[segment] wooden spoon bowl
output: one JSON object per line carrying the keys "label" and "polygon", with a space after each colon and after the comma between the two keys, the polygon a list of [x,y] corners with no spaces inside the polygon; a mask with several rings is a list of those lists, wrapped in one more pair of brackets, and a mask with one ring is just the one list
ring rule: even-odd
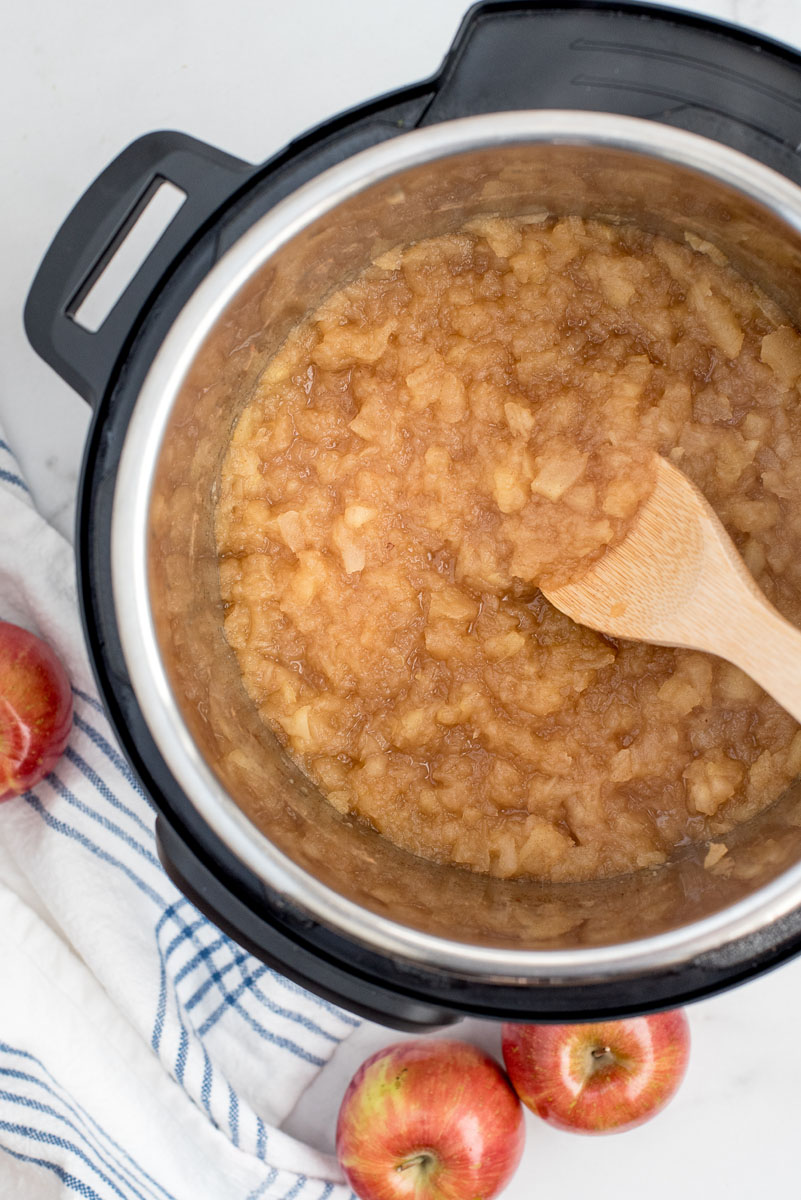
{"label": "wooden spoon bowl", "polygon": [[676,466],[657,456],[654,489],[622,542],[605,553],[578,581],[543,591],[548,601],[578,623],[615,637],[711,652],[742,668],[797,720],[801,721],[801,632],[780,615],[756,585],[721,522],[701,492]]}

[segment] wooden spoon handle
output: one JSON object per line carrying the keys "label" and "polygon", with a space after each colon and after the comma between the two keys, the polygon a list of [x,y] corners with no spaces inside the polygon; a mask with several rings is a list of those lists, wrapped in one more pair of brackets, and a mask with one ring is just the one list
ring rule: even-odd
{"label": "wooden spoon handle", "polygon": [[672,644],[692,646],[709,651],[740,667],[797,720],[801,723],[801,631],[783,617],[759,588],[716,515],[701,494],[696,492],[696,528],[700,536],[700,545],[696,545],[698,571],[693,588],[686,594],[684,606],[671,619],[678,631],[683,631],[686,636],[676,638]]}
{"label": "wooden spoon handle", "polygon": [[726,624],[715,639],[710,638],[708,648],[738,666],[748,674],[798,721],[801,722],[801,632],[781,616],[764,597],[756,597],[751,594],[748,603],[730,610]]}

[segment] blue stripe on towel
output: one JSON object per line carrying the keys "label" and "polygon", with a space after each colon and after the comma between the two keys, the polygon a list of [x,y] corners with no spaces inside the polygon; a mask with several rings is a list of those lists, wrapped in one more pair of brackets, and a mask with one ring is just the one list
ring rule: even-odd
{"label": "blue stripe on towel", "polygon": [[248,1195],[247,1200],[260,1200],[279,1174],[277,1168],[272,1167],[265,1179],[254,1189]]}
{"label": "blue stripe on towel", "polygon": [[[163,1033],[167,1002],[167,959],[172,951],[184,940],[189,937],[198,929],[209,923],[202,917],[197,921],[184,927],[180,934],[174,938],[164,953],[159,944],[159,934],[169,919],[176,919],[176,914],[180,908],[189,906],[185,896],[181,898],[165,909],[155,928],[156,942],[160,960],[160,978],[156,1017],[150,1043],[154,1050],[158,1051]],[[176,997],[176,1015],[181,1032],[181,1036],[175,1070],[177,1082],[182,1083],[189,1049],[189,1037],[181,1016],[174,980],[173,991]],[[211,1112],[207,1101],[211,1091],[212,1077],[212,1067],[204,1046],[199,1042],[204,1060],[204,1089],[207,1075],[209,1080],[207,1098],[203,1102],[210,1117]],[[195,1034],[194,1042],[198,1045],[198,1040]]]}
{"label": "blue stripe on towel", "polygon": [[[154,931],[161,961],[159,995],[152,1037],[154,1048],[159,1051],[169,1007],[171,1028],[178,1043],[174,1071],[177,1081],[182,1084],[192,1056],[202,1055],[199,1061],[203,1067],[200,1102],[216,1125],[223,1114],[212,1115],[214,1071],[202,1040],[228,1008],[233,1008],[252,1030],[266,1041],[315,1066],[322,1066],[327,1058],[308,1051],[291,1038],[278,1035],[266,1027],[243,1006],[248,990],[259,1007],[284,1017],[336,1044],[340,1039],[304,1015],[270,1000],[255,984],[269,970],[263,965],[245,975],[249,957],[236,944],[222,935],[182,897],[169,904],[158,888],[150,885],[125,859],[108,852],[83,831],[48,811],[35,793],[27,793],[26,801],[48,826],[81,845],[101,860],[119,870],[161,910]],[[196,1005],[200,988],[217,987],[223,1000],[197,1030],[186,1027],[182,1018],[186,1007],[178,993],[175,979],[168,979],[168,960],[188,939],[197,950],[193,957],[194,964],[181,978],[202,964],[209,976],[194,993]],[[164,879],[159,862],[142,843],[113,821],[80,802],[56,775],[49,781],[54,790],[88,819],[99,822],[104,830],[123,842],[127,849],[141,855]],[[222,976],[238,965],[244,976],[242,983],[231,991],[222,981]],[[327,1002],[311,997],[320,1007],[355,1027],[359,1022],[342,1014]],[[303,990],[270,971],[270,977],[280,981],[288,991],[307,997]],[[162,934],[171,920],[179,927],[164,949]],[[230,964],[217,965],[212,957],[217,950],[230,955]],[[213,930],[215,940],[210,948],[200,940],[205,930]],[[87,763],[74,751],[71,764],[79,771]],[[122,804],[108,788],[105,800],[117,808]],[[108,742],[94,729],[93,744]],[[80,724],[91,730],[92,726],[79,718]],[[236,1137],[240,1136],[238,1115]]]}
{"label": "blue stripe on towel", "polygon": [[[299,1012],[284,1007],[268,998],[259,986],[251,981],[250,992],[265,1008],[277,1015],[298,1024],[306,1030],[338,1045],[342,1039],[338,1036],[331,1033],[310,1018]],[[242,971],[243,980],[246,972]]]}
{"label": "blue stripe on towel", "polygon": [[55,817],[48,812],[37,795],[30,791],[24,794],[24,799],[49,827],[81,845],[107,864],[114,866],[124,873],[136,887],[161,907],[165,902],[154,889],[138,876],[132,869],[96,844],[82,832]]}
{"label": "blue stripe on towel", "polygon": [[155,840],[155,835],[153,822],[148,823],[142,820],[137,813],[118,798],[97,773],[72,746],[68,746],[65,752],[65,758],[69,761],[81,772],[97,791],[110,805],[130,818],[146,835],[151,841]]}
{"label": "blue stripe on towel", "polygon": [[[92,725],[76,713],[73,718],[75,724],[119,771],[136,793],[147,800],[146,794],[127,763],[106,738]],[[76,689],[72,690],[87,702],[90,698]],[[98,710],[102,713],[102,709]]]}
{"label": "blue stripe on towel", "polygon": [[271,1033],[236,1003],[240,997],[252,983],[266,973],[267,968],[262,964],[241,982],[232,993],[226,994],[224,1001],[218,1007],[203,1023],[198,1030],[198,1034],[201,1038],[213,1027],[227,1008],[232,1006],[236,1008],[251,1027],[265,1039],[291,1052],[296,1056],[316,1066],[323,1066],[326,1060],[310,1052],[290,1039]]}
{"label": "blue stripe on towel", "polygon": [[0,1073],[36,1084],[54,1099],[61,1103],[94,1137],[102,1138],[129,1163],[137,1170],[154,1192],[159,1192],[167,1200],[172,1200],[171,1195],[116,1142],[80,1104],[68,1095],[63,1094],[64,1090],[38,1058],[27,1051],[0,1042],[0,1051],[13,1058],[24,1059],[28,1064],[39,1069],[46,1079],[10,1068],[0,1069]]}
{"label": "blue stripe on towel", "polygon": [[[145,795],[127,764],[103,736],[92,726],[82,718],[76,715],[75,723],[119,770],[139,795]],[[307,992],[297,984],[270,970],[271,977],[283,988],[308,1000],[353,1028],[359,1027],[360,1021],[323,998]],[[73,692],[100,714],[104,714],[103,707],[96,698],[73,686]],[[339,1042],[339,1036],[328,1034],[321,1029],[323,1035]],[[217,981],[212,979],[210,985]],[[225,942],[231,942],[227,937]],[[145,823],[139,822],[146,828]]]}
{"label": "blue stripe on towel", "polygon": [[256,1115],[257,1130],[256,1147],[256,1154],[261,1160],[265,1159],[267,1139],[266,1129],[263,1121],[260,1116]]}
{"label": "blue stripe on towel", "polygon": [[171,905],[165,908],[155,927],[154,931],[160,959],[160,980],[156,1016],[151,1037],[151,1046],[156,1053],[159,1048],[166,1014],[167,990],[166,959],[159,944],[159,933],[169,919],[183,906],[189,904],[185,897],[181,897]]}
{"label": "blue stripe on towel", "polygon": [[232,1141],[234,1146],[239,1147],[239,1104],[237,1095],[229,1083],[228,1085],[229,1099],[229,1109],[228,1118]]}
{"label": "blue stripe on towel", "polygon": [[30,496],[30,490],[22,478],[16,474],[4,469],[0,468],[0,479],[17,487]]}
{"label": "blue stripe on towel", "polygon": [[[189,940],[196,945],[197,941],[196,934],[201,929],[212,927],[210,922],[201,914],[197,914],[198,919],[183,925],[180,932],[175,935],[164,951],[165,959],[170,958],[178,947],[185,941]],[[179,921],[183,918],[176,918],[175,913],[179,906],[175,906],[169,913],[171,919]]]}
{"label": "blue stripe on towel", "polygon": [[269,972],[274,981],[294,993],[311,999],[318,1005],[347,1024],[355,1028],[361,1026],[361,1020],[346,1012],[327,1000],[307,991],[298,984],[270,968]]}
{"label": "blue stripe on towel", "polygon": [[[214,1068],[202,1040],[231,1008],[259,1037],[314,1067],[322,1067],[328,1058],[306,1050],[286,1025],[278,1027],[290,1037],[271,1031],[270,1013],[299,1027],[334,1044],[341,1039],[327,1029],[326,1013],[355,1028],[360,1022],[280,976],[247,954],[173,891],[152,848],[153,828],[137,811],[138,805],[86,743],[75,739],[66,753],[73,790],[55,773],[39,791],[26,793],[24,800],[49,829],[74,842],[123,875],[155,905],[153,932],[160,961],[159,995],[152,1041],[166,1060],[180,1086],[190,1081],[193,1095],[216,1126],[227,1130],[235,1147],[241,1144],[263,1161],[267,1151],[267,1131],[261,1118],[246,1107],[225,1077]],[[59,1131],[37,1128],[36,1117],[21,1117],[19,1123],[0,1122],[0,1130],[41,1145],[30,1158],[0,1144],[0,1148],[57,1173],[66,1187],[85,1197],[112,1200],[112,1193],[126,1200],[148,1200],[156,1195],[151,1185],[139,1177],[142,1168],[126,1166],[103,1132],[87,1132],[82,1116],[53,1090],[47,1103],[4,1090],[0,1095],[6,1105],[20,1104]],[[144,795],[133,774],[105,732],[101,705],[88,693],[73,688],[76,700],[75,726],[138,794]],[[292,1183],[284,1200],[304,1200],[308,1181],[323,1192],[318,1200],[329,1200],[333,1186],[282,1171],[269,1171],[258,1192],[278,1182],[277,1193]],[[213,987],[220,993],[209,998],[213,1009],[196,1030],[186,1016]],[[259,987],[258,980],[267,974],[287,991],[285,1005]],[[42,1146],[54,1146],[75,1158],[64,1160],[77,1175],[48,1160]],[[291,1008],[293,994],[317,1005],[316,1020]],[[95,792],[94,804],[83,801],[77,772]],[[53,793],[61,799],[57,811],[47,805]],[[172,1200],[160,1186],[158,1200]],[[229,974],[238,968],[241,982]]]}
{"label": "blue stripe on towel", "polygon": [[[178,910],[189,902],[182,897],[170,905],[148,884],[126,864],[100,847],[83,833],[49,813],[34,792],[27,792],[25,796],[26,801],[51,828],[78,842],[103,861],[117,868],[130,879],[132,883],[163,910],[156,927],[156,936],[169,919],[177,919]],[[252,1029],[265,1039],[313,1065],[322,1066],[326,1060],[310,1053],[289,1039],[273,1034],[251,1016],[238,1002],[248,987],[269,970],[261,964],[258,969],[232,992],[228,992],[218,979],[214,979],[221,992],[222,1002],[211,1016],[203,1024],[197,1032],[200,1037],[212,1027],[227,1008],[233,1007]],[[154,1050],[158,1049],[166,1011],[166,959],[162,963],[163,990],[160,994],[152,1040]],[[170,944],[170,953],[185,939],[192,936],[192,926],[185,924]],[[130,845],[133,841],[112,823],[103,821],[106,828],[122,837]],[[212,923],[201,917],[197,927]],[[357,1021],[346,1018],[347,1023],[357,1025]],[[161,871],[158,861],[154,859],[154,865]],[[232,951],[236,943],[231,942]]]}
{"label": "blue stripe on towel", "polygon": [[[27,793],[25,797],[28,803],[50,827],[82,845],[103,861],[118,868],[145,894],[163,910],[157,926],[159,931],[170,918],[184,920],[178,916],[178,910],[188,903],[183,896],[171,905],[124,863],[98,846],[84,834],[49,813],[34,793]],[[246,1011],[237,1001],[245,989],[243,984],[233,993],[228,993],[221,987],[223,1001],[214,1014],[209,1029],[228,1007],[233,1008],[248,1025],[266,1041],[315,1066],[323,1066],[326,1060],[309,1052],[291,1040],[272,1033]],[[161,953],[161,976],[159,1000],[152,1039],[154,1049],[158,1050],[166,1015],[167,980],[166,975],[166,960]],[[193,1041],[199,1043],[205,1063],[209,1060],[201,1039],[206,1028],[201,1027]],[[172,942],[173,946],[184,937],[189,926],[184,925],[184,929]],[[179,1007],[176,1014],[180,1030],[184,1030]],[[254,978],[266,972],[267,968],[263,966]]]}
{"label": "blue stripe on towel", "polygon": [[[183,897],[165,910],[156,927],[155,933],[160,962],[160,970],[159,993],[156,1017],[151,1042],[154,1051],[158,1052],[163,1032],[166,1014],[167,992],[166,959],[159,944],[158,935],[170,913],[174,915],[177,909],[188,903]],[[175,1065],[174,1074],[177,1082],[182,1085],[190,1046],[189,1035],[185,1026],[179,1009],[176,1009],[176,1017],[180,1031],[179,1046]],[[212,1068],[205,1047],[201,1045],[204,1061],[204,1082],[207,1068],[210,1081],[209,1088],[210,1093]],[[210,1108],[206,1105],[207,1113],[211,1117]]]}
{"label": "blue stripe on towel", "polygon": [[[199,1045],[204,1061],[204,1071],[201,1089],[201,1101],[208,1115],[212,1116],[210,1100],[213,1081],[213,1070],[201,1038],[205,1030],[192,1031],[192,1038],[184,1052],[183,1048],[186,1042],[186,1032],[181,1016],[181,1006],[172,980],[176,1007],[176,1015],[181,1031],[181,1035],[175,1073],[178,1082],[182,1084],[186,1059],[193,1045]],[[217,1010],[217,1017],[227,1006],[232,1006],[239,1014],[263,1039],[288,1051],[298,1057],[322,1066],[325,1060],[311,1055],[289,1039],[282,1038],[264,1027],[247,1013],[237,1001],[238,995],[233,995],[222,989],[223,1003]],[[163,1033],[166,1016],[168,991],[167,986],[166,955],[161,953],[158,1009],[151,1040],[154,1050],[158,1051]],[[178,910],[189,904],[183,897],[166,909],[157,923],[157,938],[169,919],[180,920]],[[172,940],[167,949],[172,952],[185,938],[192,926],[186,926]],[[230,947],[234,948],[235,944],[226,939]],[[243,959],[249,957],[241,951]]]}
{"label": "blue stripe on towel", "polygon": [[100,701],[91,695],[72,685],[72,692],[93,708],[98,713],[105,716],[105,711]]}
{"label": "blue stripe on towel", "polygon": [[296,1182],[284,1196],[283,1200],[293,1200],[305,1186],[308,1181],[305,1175],[301,1174],[298,1177]]}
{"label": "blue stripe on towel", "polygon": [[79,1158],[93,1173],[107,1185],[123,1200],[129,1200],[112,1179],[86,1154],[74,1143],[48,1131],[18,1124],[0,1119],[0,1130],[25,1138],[34,1143],[65,1150]]}
{"label": "blue stripe on towel", "polygon": [[129,1178],[119,1168],[115,1162],[109,1160],[100,1148],[89,1143],[85,1133],[68,1117],[51,1106],[29,1097],[0,1089],[0,1098],[10,1104],[16,1104],[45,1116],[49,1116],[68,1126],[69,1129],[86,1143],[87,1149],[96,1156],[103,1168],[111,1172],[122,1185],[132,1190],[138,1200],[148,1200],[146,1194],[139,1189],[135,1180]]}
{"label": "blue stripe on towel", "polygon": [[45,781],[68,803],[107,831],[116,835],[127,847],[143,857],[152,866],[161,871],[161,865],[156,855],[150,850],[96,809],[79,800],[72,791],[61,779],[57,774],[51,773]]}
{"label": "blue stripe on towel", "polygon": [[259,978],[265,973],[267,968],[262,964],[248,975],[247,974],[231,993],[221,988],[223,995],[222,1003],[206,1018],[198,1029],[198,1033],[201,1037],[213,1027],[229,1006],[234,1005],[247,989],[248,985]]}
{"label": "blue stripe on towel", "polygon": [[201,1086],[201,1100],[208,1115],[211,1116],[210,1104],[212,1081],[212,1065],[204,1049],[204,1057],[205,1057],[203,1078]]}
{"label": "blue stripe on towel", "polygon": [[92,1187],[55,1163],[41,1158],[32,1156],[13,1150],[9,1147],[0,1143],[0,1149],[16,1160],[33,1164],[52,1171],[66,1187],[80,1196],[85,1200],[107,1200]]}
{"label": "blue stripe on towel", "polygon": [[[183,1006],[188,1013],[199,1003],[214,984],[218,984],[229,971],[249,961],[250,955],[243,951],[226,964],[214,970]],[[229,994],[223,990],[223,996],[227,998]]]}
{"label": "blue stripe on towel", "polygon": [[189,1037],[185,1027],[182,1025],[178,1051],[176,1056],[175,1073],[176,1081],[183,1086],[189,1043]]}
{"label": "blue stripe on towel", "polygon": [[225,935],[221,934],[214,941],[197,952],[177,973],[174,978],[173,982],[175,986],[181,983],[183,979],[199,966],[202,964],[219,949],[224,946],[229,940]]}
{"label": "blue stripe on towel", "polygon": [[[228,992],[221,983],[219,968],[211,973],[211,982],[217,984],[222,996],[222,1002],[197,1030],[197,1037],[202,1038],[213,1026],[227,1008],[233,1008],[251,1028],[265,1040],[282,1048],[303,1060],[321,1067],[326,1060],[311,1054],[292,1040],[273,1033],[267,1029],[239,1004],[239,1000],[249,985],[269,970],[261,963],[254,972],[232,992]],[[157,1050],[161,1039],[166,1011],[166,959],[188,935],[189,926],[185,926],[170,943],[168,955],[162,955],[162,975],[156,1021],[151,1041],[153,1048]],[[181,919],[176,917],[177,911],[186,901],[182,898],[165,910],[156,927],[157,936],[168,919]],[[242,953],[231,940],[227,938],[231,951]]]}
{"label": "blue stripe on towel", "polygon": [[266,972],[266,967],[261,966],[236,988],[233,993],[225,994],[225,999],[197,1030],[198,1036],[202,1038],[216,1023],[227,1008],[233,1007],[252,1029],[265,1040],[286,1050],[304,1061],[316,1066],[323,1066],[327,1060],[311,1053],[290,1039],[273,1033],[267,1029],[237,1003],[241,995],[246,991],[248,986]]}

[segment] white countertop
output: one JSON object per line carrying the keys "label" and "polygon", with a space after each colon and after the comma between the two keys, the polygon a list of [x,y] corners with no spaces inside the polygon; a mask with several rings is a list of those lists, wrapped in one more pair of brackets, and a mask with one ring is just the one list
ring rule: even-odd
{"label": "white countertop", "polygon": [[[0,314],[0,418],[43,512],[71,537],[77,477],[89,413],[82,401],[33,354],[22,332],[23,300],[41,254],[72,203],[105,164],[134,137],[158,127],[183,130],[247,160],[262,161],[300,132],[338,111],[434,72],[467,6],[464,0],[231,0],[222,5],[202,0],[29,0],[4,10],[0,57],[3,103],[4,187],[0,190],[3,284]],[[524,1164],[505,1196],[517,1200],[536,1195],[624,1200],[647,1193],[651,1200],[725,1195],[733,1200],[765,1194],[778,1198],[797,1194],[798,1080],[801,1069],[801,1041],[797,1034],[801,960],[733,992],[695,1006],[690,1011],[694,1043],[688,1079],[675,1102],[656,1122],[621,1137],[593,1139],[558,1134],[530,1117]],[[371,1027],[360,1031],[338,1051],[288,1123],[293,1133],[330,1149],[338,1102],[348,1078],[366,1053],[397,1036]],[[738,21],[801,48],[801,0],[684,0],[680,7]],[[493,1025],[470,1021],[458,1027],[458,1034],[497,1050],[499,1033]]]}

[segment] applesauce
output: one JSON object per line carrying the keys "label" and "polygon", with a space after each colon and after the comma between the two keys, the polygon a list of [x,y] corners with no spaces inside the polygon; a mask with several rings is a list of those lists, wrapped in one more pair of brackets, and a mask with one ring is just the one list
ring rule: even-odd
{"label": "applesauce", "polygon": [[417,855],[502,877],[584,880],[658,865],[683,845],[717,839],[775,799],[801,770],[801,733],[794,721],[736,668],[704,654],[613,640],[578,626],[552,608],[537,587],[570,579],[624,535],[650,490],[652,451],[668,455],[707,494],[767,597],[792,621],[801,623],[801,437],[798,414],[801,338],[764,294],[733,271],[716,248],[690,235],[684,245],[634,227],[541,214],[516,219],[482,218],[451,234],[387,253],[300,324],[265,369],[233,432],[221,474],[215,526],[227,639],[237,655],[245,687],[264,721],[331,803]]}

